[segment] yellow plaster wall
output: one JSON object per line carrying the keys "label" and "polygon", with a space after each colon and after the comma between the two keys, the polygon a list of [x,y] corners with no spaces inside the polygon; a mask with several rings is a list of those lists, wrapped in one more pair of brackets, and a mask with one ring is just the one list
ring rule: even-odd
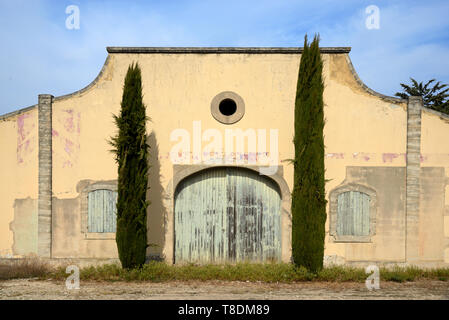
{"label": "yellow plaster wall", "polygon": [[[99,81],[86,91],[68,98],[56,99],[53,105],[54,152],[53,177],[53,193],[60,199],[77,197],[76,184],[83,179],[108,180],[116,178],[116,167],[107,140],[115,131],[111,114],[119,111],[124,78],[130,62],[138,62],[141,68],[144,98],[150,118],[146,129],[154,134],[160,165],[158,175],[163,197],[171,197],[168,187],[173,177],[173,168],[168,154],[175,143],[170,141],[170,132],[181,127],[193,134],[193,121],[201,121],[202,130],[217,128],[224,135],[226,128],[255,129],[279,129],[279,161],[293,158],[293,113],[300,54],[111,54]],[[368,93],[359,86],[351,72],[344,54],[328,55],[323,55],[325,86],[325,110],[326,178],[331,180],[326,187],[327,192],[341,183],[345,177],[346,166],[405,166],[406,117],[405,104],[386,102]],[[245,116],[238,122],[231,126],[218,123],[210,114],[210,103],[214,96],[222,91],[235,91],[245,100]],[[345,256],[345,247],[352,245],[328,243],[326,247],[326,254]],[[281,162],[284,168],[284,177],[291,191],[292,187],[293,167],[285,162]],[[167,201],[149,209],[167,211]],[[170,234],[163,244],[165,253],[170,253]],[[155,234],[149,241],[159,242],[166,236]],[[168,215],[166,223],[172,222]]]}
{"label": "yellow plaster wall", "polygon": [[[389,102],[369,93],[361,87],[351,72],[346,55],[328,55],[324,66],[325,88],[324,95],[326,124],[324,129],[325,141],[325,155],[326,179],[330,180],[326,185],[327,200],[329,197],[329,192],[345,180],[347,166],[385,166],[402,167],[406,165],[406,104]],[[402,259],[403,255],[380,238],[373,238],[377,243],[333,243],[326,234],[325,255],[335,255],[350,260],[376,260],[389,261]],[[329,218],[326,222],[326,230],[329,230]],[[403,239],[397,237],[396,242],[403,243]]]}
{"label": "yellow plaster wall", "polygon": [[[53,196],[59,200],[67,200],[67,208],[62,204],[55,213],[61,223],[54,225],[54,242],[63,242],[62,237],[70,231],[75,243],[68,250],[57,249],[57,257],[116,257],[115,242],[110,240],[85,240],[80,232],[80,218],[73,219],[78,226],[66,231],[71,224],[63,218],[69,212],[79,216],[78,204],[80,195],[77,185],[82,180],[112,180],[117,178],[115,161],[107,141],[117,131],[111,115],[119,112],[124,79],[129,63],[138,62],[141,67],[144,99],[150,119],[146,130],[153,135],[151,161],[158,162],[149,173],[154,192],[150,191],[149,226],[153,226],[148,241],[160,246],[156,251],[170,255],[172,243],[170,207],[173,195],[171,188],[173,176],[173,165],[170,160],[170,151],[175,143],[170,141],[170,133],[177,128],[186,129],[193,136],[193,121],[201,121],[202,130],[216,128],[224,135],[226,128],[255,129],[279,129],[279,164],[283,166],[285,180],[291,191],[293,186],[293,166],[283,161],[294,157],[293,136],[294,118],[293,114],[300,54],[110,54],[99,78],[86,89],[70,96],[55,98],[53,105]],[[323,54],[325,90],[324,95],[326,124],[324,129],[326,178],[330,180],[326,185],[326,195],[345,180],[347,166],[369,166],[406,167],[406,103],[392,102],[374,95],[360,85],[351,70],[346,54]],[[20,165],[17,160],[17,120],[9,119],[0,123],[2,150],[1,167],[12,170],[0,170],[1,180],[13,180],[13,187],[3,183],[0,222],[0,250],[9,250],[12,245],[12,232],[6,229],[14,217],[14,199],[28,197],[37,199],[37,145],[29,156],[32,160]],[[423,166],[436,166],[449,167],[449,148],[442,143],[448,129],[447,121],[423,111],[422,127],[422,140]],[[391,260],[399,252],[388,250],[388,243],[370,244],[332,243],[327,236],[325,255],[334,255],[355,260]],[[232,126],[219,123],[211,116],[210,103],[214,96],[222,91],[234,91],[242,97],[245,103],[245,116]],[[29,121],[35,121],[33,142],[37,144],[37,112],[31,111]],[[447,195],[449,191],[446,186],[445,206],[449,205]],[[441,224],[447,234],[447,222]],[[284,229],[291,226],[286,222]]]}

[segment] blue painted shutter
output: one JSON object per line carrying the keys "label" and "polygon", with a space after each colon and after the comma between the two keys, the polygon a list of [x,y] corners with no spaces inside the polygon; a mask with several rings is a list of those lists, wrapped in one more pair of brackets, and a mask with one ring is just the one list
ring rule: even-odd
{"label": "blue painted shutter", "polygon": [[112,232],[116,232],[116,212],[117,192],[109,190],[95,190],[88,193],[88,232],[108,233]]}
{"label": "blue painted shutter", "polygon": [[369,235],[370,229],[370,215],[369,211],[370,203],[370,196],[364,193],[356,191],[350,191],[339,194],[337,200],[338,205],[337,208],[337,234],[341,235],[364,236]]}

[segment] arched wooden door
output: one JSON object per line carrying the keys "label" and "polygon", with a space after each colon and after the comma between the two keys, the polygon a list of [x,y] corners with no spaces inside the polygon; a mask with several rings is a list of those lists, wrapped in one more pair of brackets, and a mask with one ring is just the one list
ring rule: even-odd
{"label": "arched wooden door", "polygon": [[181,181],[175,192],[175,263],[185,262],[210,263],[249,261],[265,261],[270,260],[279,261],[281,257],[281,244],[280,215],[281,199],[279,187],[273,180],[249,169],[229,167],[219,167],[204,170],[190,176]]}

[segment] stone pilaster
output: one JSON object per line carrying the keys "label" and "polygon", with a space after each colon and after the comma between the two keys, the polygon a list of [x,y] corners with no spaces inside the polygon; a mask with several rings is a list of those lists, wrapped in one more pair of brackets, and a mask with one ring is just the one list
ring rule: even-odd
{"label": "stone pilaster", "polygon": [[52,109],[53,95],[41,94],[38,99],[38,129],[39,149],[38,158],[39,156],[38,189],[38,255],[42,257],[51,258],[52,228]]}
{"label": "stone pilaster", "polygon": [[407,144],[406,167],[406,235],[405,252],[406,262],[413,263],[419,261],[419,226],[420,200],[420,178],[421,138],[421,113],[423,102],[421,97],[410,96],[408,100],[407,111]]}

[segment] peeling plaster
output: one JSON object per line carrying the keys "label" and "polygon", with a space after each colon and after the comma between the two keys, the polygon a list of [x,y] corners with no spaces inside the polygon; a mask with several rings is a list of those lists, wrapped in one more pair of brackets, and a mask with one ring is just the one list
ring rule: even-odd
{"label": "peeling plaster", "polygon": [[383,153],[382,155],[382,159],[384,163],[390,162],[388,163],[394,162],[392,161],[400,156],[400,154],[396,153]]}
{"label": "peeling plaster", "polygon": [[37,254],[38,222],[37,203],[37,199],[25,198],[27,199],[16,199],[14,203],[14,219],[10,224],[10,229],[13,233],[13,241],[12,250],[14,255],[28,255],[33,253]]}
{"label": "peeling plaster", "polygon": [[80,112],[76,112],[72,109],[65,109],[55,113],[56,121],[52,130],[53,142],[54,146],[53,151],[53,156],[58,159],[58,160],[53,163],[62,163],[62,167],[72,167],[78,160],[80,147],[81,117]]}
{"label": "peeling plaster", "polygon": [[372,158],[376,157],[374,156],[376,155],[371,153],[357,152],[352,153],[353,159],[368,161]]}
{"label": "peeling plaster", "polygon": [[32,159],[31,155],[36,148],[36,139],[37,137],[35,132],[36,122],[36,118],[35,114],[25,113],[17,117],[17,162],[20,166]]}
{"label": "peeling plaster", "polygon": [[340,159],[344,159],[344,153],[327,153],[326,156],[328,158]]}

